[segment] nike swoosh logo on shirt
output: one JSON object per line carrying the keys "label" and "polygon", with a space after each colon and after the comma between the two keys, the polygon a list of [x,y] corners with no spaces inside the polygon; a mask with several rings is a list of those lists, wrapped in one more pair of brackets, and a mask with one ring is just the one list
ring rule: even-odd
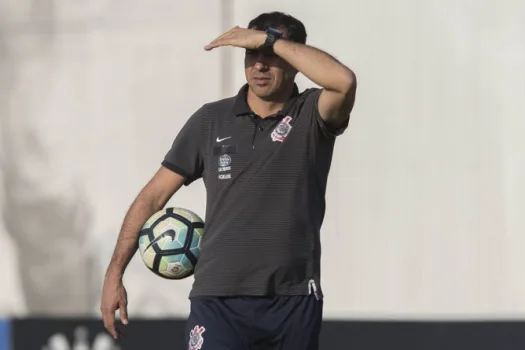
{"label": "nike swoosh logo on shirt", "polygon": [[222,138],[217,137],[216,142],[221,142],[223,141],[231,138],[231,136],[227,137],[220,139]]}

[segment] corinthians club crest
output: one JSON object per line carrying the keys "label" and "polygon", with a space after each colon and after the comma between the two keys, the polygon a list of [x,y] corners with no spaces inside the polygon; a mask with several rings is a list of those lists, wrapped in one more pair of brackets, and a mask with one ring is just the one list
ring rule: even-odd
{"label": "corinthians club crest", "polygon": [[271,133],[271,137],[274,142],[276,141],[283,142],[291,131],[292,127],[290,124],[292,117],[288,116],[286,116],[277,126]]}
{"label": "corinthians club crest", "polygon": [[201,349],[204,342],[203,335],[201,334],[205,332],[205,328],[197,325],[191,330],[189,337],[189,350],[199,350]]}

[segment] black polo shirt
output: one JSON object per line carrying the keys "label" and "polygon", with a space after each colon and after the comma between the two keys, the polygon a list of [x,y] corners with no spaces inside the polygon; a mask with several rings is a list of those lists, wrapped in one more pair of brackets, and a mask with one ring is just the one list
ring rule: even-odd
{"label": "black polo shirt", "polygon": [[248,86],[244,85],[237,96],[206,104],[191,116],[177,136],[162,165],[186,178],[186,185],[202,177],[206,188],[207,196],[205,235],[199,260],[194,273],[195,280],[190,296],[291,295],[309,294],[309,281],[313,280],[321,296],[320,279],[320,230],[325,212],[325,191],[336,137],[347,127],[348,121],[337,131],[326,126],[319,114],[317,104],[322,89],[309,89],[299,93],[296,85],[292,98],[279,113],[262,119],[251,111],[246,101]]}

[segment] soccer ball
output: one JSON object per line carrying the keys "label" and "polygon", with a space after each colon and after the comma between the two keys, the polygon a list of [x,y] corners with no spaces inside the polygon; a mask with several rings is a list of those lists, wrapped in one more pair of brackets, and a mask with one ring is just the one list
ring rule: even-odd
{"label": "soccer ball", "polygon": [[198,215],[187,209],[181,208],[165,208],[151,216],[143,226],[139,234],[139,250],[143,261],[148,268],[156,274],[167,279],[182,279],[192,275],[200,254],[201,241],[204,236],[204,222]]}

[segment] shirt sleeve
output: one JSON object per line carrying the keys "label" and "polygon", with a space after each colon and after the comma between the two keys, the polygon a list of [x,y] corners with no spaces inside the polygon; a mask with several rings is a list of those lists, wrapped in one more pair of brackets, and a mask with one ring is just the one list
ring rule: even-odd
{"label": "shirt sleeve", "polygon": [[312,116],[315,122],[319,128],[323,135],[329,138],[334,138],[344,133],[347,128],[349,124],[349,118],[346,118],[342,125],[335,127],[325,122],[322,118],[319,111],[318,104],[319,98],[322,92],[322,89],[316,88],[308,89],[308,93],[306,97],[306,103],[312,110]]}
{"label": "shirt sleeve", "polygon": [[201,108],[190,117],[179,132],[174,141],[171,148],[165,156],[161,165],[184,177],[186,186],[190,184],[194,181],[202,177],[204,168],[204,164],[201,146],[202,132],[201,126],[203,113]]}

